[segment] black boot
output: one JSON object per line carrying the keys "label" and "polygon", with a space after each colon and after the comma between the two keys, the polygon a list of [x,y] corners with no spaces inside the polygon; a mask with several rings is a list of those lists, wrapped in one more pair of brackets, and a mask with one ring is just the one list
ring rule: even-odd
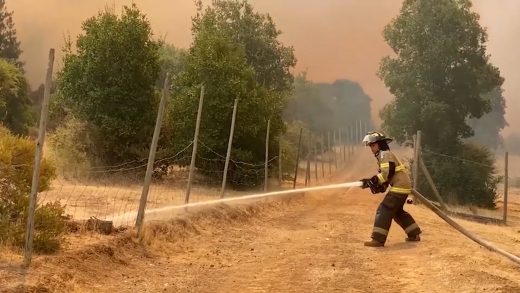
{"label": "black boot", "polygon": [[385,243],[377,241],[373,239],[370,241],[368,241],[364,243],[364,246],[373,247],[383,247]]}
{"label": "black boot", "polygon": [[419,234],[414,236],[409,236],[406,238],[404,239],[408,242],[419,242],[421,239]]}

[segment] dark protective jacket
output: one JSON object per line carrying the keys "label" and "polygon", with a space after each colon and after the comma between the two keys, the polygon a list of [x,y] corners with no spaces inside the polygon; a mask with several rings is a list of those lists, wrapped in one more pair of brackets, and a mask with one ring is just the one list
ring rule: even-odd
{"label": "dark protective jacket", "polygon": [[381,185],[387,184],[391,186],[389,192],[402,194],[406,194],[406,195],[411,193],[411,181],[406,169],[406,168],[395,154],[389,150],[384,151],[380,151],[376,156],[378,162],[379,170],[377,177]]}

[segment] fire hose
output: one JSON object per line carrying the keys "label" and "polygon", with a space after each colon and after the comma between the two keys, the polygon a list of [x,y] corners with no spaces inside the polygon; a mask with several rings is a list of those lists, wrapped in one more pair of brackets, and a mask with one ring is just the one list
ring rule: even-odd
{"label": "fire hose", "polygon": [[[352,182],[319,186],[305,188],[285,190],[235,197],[226,198],[201,202],[190,203],[182,205],[170,206],[147,210],[145,214],[148,215],[155,214],[163,212],[196,207],[206,206],[237,201],[241,201],[249,199],[256,199],[274,196],[317,191],[321,191],[333,189],[340,189],[356,187],[361,187],[364,185],[360,180],[355,182]],[[520,258],[515,255],[497,247],[486,241],[481,239],[454,221],[441,210],[420,193],[413,189],[411,193],[430,209],[446,222],[462,234],[469,238],[480,245],[509,259],[519,265],[520,265]],[[135,213],[130,213],[115,218],[122,218],[135,217]]]}
{"label": "fire hose", "polygon": [[486,248],[491,251],[495,252],[501,255],[506,257],[520,266],[520,259],[519,257],[508,252],[495,246],[488,242],[479,238],[471,232],[467,230],[463,227],[454,221],[441,210],[416,190],[412,190],[413,195],[417,198],[441,218],[450,225],[458,231],[475,242]]}

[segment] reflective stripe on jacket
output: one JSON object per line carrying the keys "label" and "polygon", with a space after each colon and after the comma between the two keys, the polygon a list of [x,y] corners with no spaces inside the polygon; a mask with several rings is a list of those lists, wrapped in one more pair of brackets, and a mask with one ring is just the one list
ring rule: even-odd
{"label": "reflective stripe on jacket", "polygon": [[[386,151],[380,151],[377,157],[379,168],[379,173],[377,176],[380,184],[388,183],[390,186],[390,192],[398,193],[403,194],[411,194],[411,181],[406,171],[406,168],[395,154],[388,150]],[[393,175],[391,173],[391,169],[393,165],[395,167]],[[390,179],[389,181],[389,175],[392,175]]]}

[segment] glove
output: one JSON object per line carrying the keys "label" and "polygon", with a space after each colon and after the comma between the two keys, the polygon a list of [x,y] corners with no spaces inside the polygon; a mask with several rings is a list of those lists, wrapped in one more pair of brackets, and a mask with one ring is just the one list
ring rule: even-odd
{"label": "glove", "polygon": [[362,182],[362,187],[363,189],[367,188],[371,188],[370,189],[373,194],[382,193],[386,191],[386,188],[389,186],[386,184],[379,184],[379,182],[377,176],[374,176],[369,179],[363,179],[359,180]]}

